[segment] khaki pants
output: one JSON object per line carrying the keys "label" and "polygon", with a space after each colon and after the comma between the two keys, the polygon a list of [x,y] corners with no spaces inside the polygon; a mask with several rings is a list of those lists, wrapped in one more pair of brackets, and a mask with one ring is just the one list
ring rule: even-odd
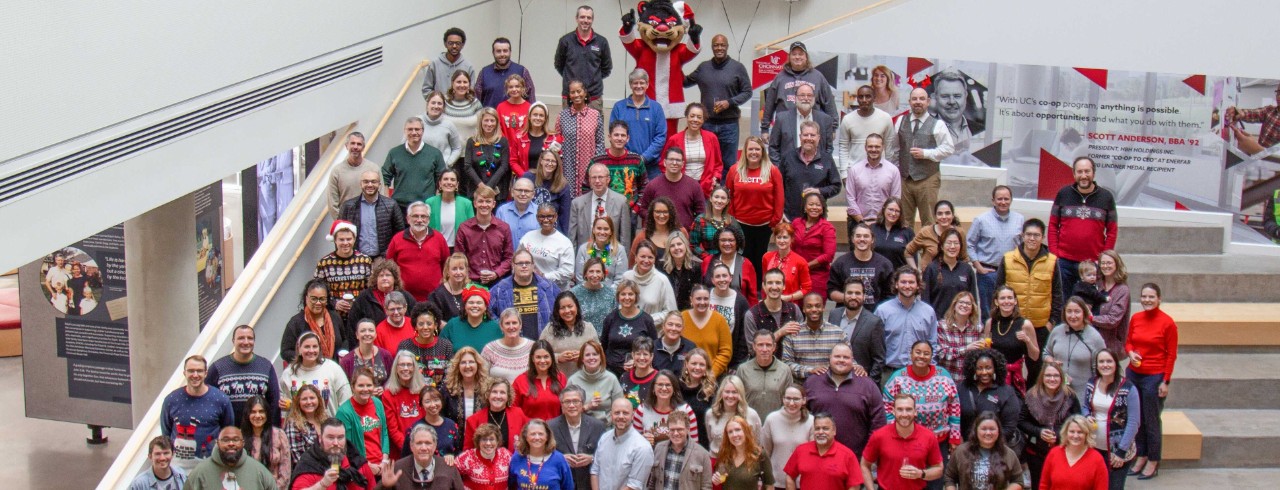
{"label": "khaki pants", "polygon": [[603,118],[607,119],[607,116],[603,116],[603,101],[602,97],[598,98],[588,101],[587,106],[592,108],[601,113]]}
{"label": "khaki pants", "polygon": [[915,221],[915,213],[919,210],[919,218],[922,227],[932,225],[934,221],[933,209],[937,202],[941,182],[940,171],[920,181],[916,181],[909,178],[904,179],[902,190],[902,222],[910,227]]}

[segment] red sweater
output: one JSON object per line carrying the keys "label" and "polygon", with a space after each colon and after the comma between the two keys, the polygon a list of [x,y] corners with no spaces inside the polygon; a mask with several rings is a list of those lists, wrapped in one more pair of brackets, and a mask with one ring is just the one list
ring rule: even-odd
{"label": "red sweater", "polygon": [[[506,448],[511,451],[515,450],[517,440],[522,429],[529,419],[519,407],[511,406],[505,410],[506,414],[508,437]],[[476,448],[472,437],[479,426],[489,421],[489,410],[485,408],[480,410],[468,417],[465,422],[465,431],[464,450]]]}
{"label": "red sweater", "polygon": [[398,327],[392,326],[389,322],[389,317],[378,323],[376,327],[376,336],[374,341],[374,345],[394,354],[398,351],[399,346],[404,340],[416,337],[416,330],[406,315],[402,325]]}
{"label": "red sweater", "polygon": [[1108,487],[1108,469],[1100,452],[1087,448],[1084,455],[1074,466],[1068,463],[1064,447],[1056,446],[1051,449],[1046,458],[1041,475],[1040,490],[1089,490],[1104,489]]}
{"label": "red sweater", "polygon": [[391,451],[393,460],[400,459],[400,450],[404,446],[405,432],[418,421],[423,419],[423,414],[420,402],[420,395],[414,393],[407,389],[401,388],[396,395],[389,390],[384,390],[381,396],[387,421],[388,434],[391,442]]}
{"label": "red sweater", "polygon": [[[717,136],[704,128],[701,132],[701,138],[705,158],[703,172],[699,181],[704,195],[709,195],[715,182],[719,178],[724,165]],[[669,136],[660,154],[665,156],[668,149],[672,147],[678,147],[687,154],[686,147],[685,130]]]}
{"label": "red sweater", "polygon": [[[558,394],[552,392],[549,380],[538,383],[536,396],[531,396],[528,377],[530,373],[526,372],[518,376],[513,383],[514,401],[513,405],[520,408],[529,419],[538,418],[545,420],[550,420],[561,415],[561,407]],[[561,388],[567,386],[567,379],[563,373],[558,373],[558,381]]]}
{"label": "red sweater", "polygon": [[726,184],[731,196],[730,213],[740,222],[747,225],[767,225],[771,228],[782,220],[784,201],[784,186],[780,172],[776,166],[772,166],[767,183],[762,182],[760,169],[748,170],[746,179],[739,179],[738,174],[738,165],[734,165],[729,171]]}
{"label": "red sweater", "polygon": [[1177,327],[1173,319],[1158,308],[1148,311],[1140,311],[1132,316],[1125,350],[1138,353],[1142,358],[1139,366],[1130,365],[1130,369],[1137,373],[1146,375],[1163,374],[1164,380],[1170,381],[1177,356],[1178,338]]}
{"label": "red sweater", "polygon": [[413,295],[415,301],[421,302],[426,300],[428,295],[440,285],[444,261],[451,254],[446,241],[440,233],[429,229],[426,237],[421,245],[416,242],[408,228],[401,233],[394,235],[387,247],[386,258],[393,261],[400,267],[404,290]]}
{"label": "red sweater", "polygon": [[[525,126],[527,115],[532,104],[527,100],[518,106],[505,100],[497,105],[496,110],[499,116],[499,126],[502,134],[512,147],[517,146],[518,139]],[[528,163],[526,159],[517,160],[516,151],[510,147],[509,153],[512,175],[519,176],[528,170]]]}
{"label": "red sweater", "polygon": [[[782,270],[784,274],[784,294],[790,295],[799,292],[806,294],[812,291],[812,285],[808,261],[795,252],[791,252],[783,259],[779,259],[779,253],[775,250],[766,253],[763,257],[764,269],[769,270],[777,268]],[[798,299],[793,301],[798,305],[802,302]]]}

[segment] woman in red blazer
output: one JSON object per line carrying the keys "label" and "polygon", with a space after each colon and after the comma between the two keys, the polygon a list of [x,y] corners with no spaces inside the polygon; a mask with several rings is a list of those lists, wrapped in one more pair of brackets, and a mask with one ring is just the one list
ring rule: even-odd
{"label": "woman in red blazer", "polygon": [[492,423],[500,428],[501,436],[500,440],[505,440],[507,449],[514,452],[516,447],[516,442],[520,432],[528,420],[521,408],[511,406],[512,393],[511,384],[502,377],[494,377],[489,386],[485,400],[486,406],[466,419],[464,438],[464,450],[470,449],[474,447],[473,435],[480,425],[487,423]]}
{"label": "woman in red blazer", "polygon": [[705,118],[705,107],[695,102],[686,106],[685,115],[687,122],[686,129],[669,137],[662,151],[664,155],[669,148],[678,147],[684,151],[686,163],[685,174],[700,182],[704,195],[709,195],[719,179],[724,165],[717,136],[710,131],[702,129]]}

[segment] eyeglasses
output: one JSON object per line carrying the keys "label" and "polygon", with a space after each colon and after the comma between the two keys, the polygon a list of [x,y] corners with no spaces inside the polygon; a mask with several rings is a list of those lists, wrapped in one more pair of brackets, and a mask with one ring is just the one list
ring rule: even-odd
{"label": "eyeglasses", "polygon": [[571,406],[582,405],[583,401],[579,399],[562,399],[561,401],[563,405]]}
{"label": "eyeglasses", "polygon": [[328,298],[326,297],[308,296],[307,299],[309,302],[319,304],[327,302]]}
{"label": "eyeglasses", "polygon": [[515,262],[514,265],[518,267],[528,267],[533,265],[533,263],[528,261],[523,261],[519,262]]}
{"label": "eyeglasses", "polygon": [[241,438],[219,438],[218,441],[225,444],[241,444],[245,441]]}
{"label": "eyeglasses", "polygon": [[554,215],[540,215],[536,217],[539,220],[555,220],[557,217]]}

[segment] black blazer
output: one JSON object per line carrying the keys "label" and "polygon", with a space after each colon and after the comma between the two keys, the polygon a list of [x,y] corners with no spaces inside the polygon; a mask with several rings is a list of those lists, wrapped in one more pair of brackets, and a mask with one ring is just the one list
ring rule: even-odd
{"label": "black blazer", "polygon": [[[574,447],[567,423],[563,414],[547,422],[556,443],[557,450],[564,454],[589,454],[595,456],[598,442],[606,430],[604,423],[584,412],[581,418],[579,441],[578,447]],[[590,489],[590,466],[571,469],[575,488],[584,489]]]}
{"label": "black blazer", "polygon": [[[771,162],[777,165],[781,162],[783,153],[795,149],[798,135],[796,124],[797,111],[793,110],[788,111],[781,111],[776,114],[774,123],[769,132],[768,139],[769,146],[768,151]],[[821,127],[819,146],[819,152],[831,155],[833,146],[834,136],[838,121],[815,106],[812,112],[812,118]]]}
{"label": "black blazer", "polygon": [[[850,343],[855,361],[858,365],[863,366],[872,380],[879,382],[885,363],[885,342],[884,323],[878,316],[864,306],[863,312],[858,317]],[[828,321],[834,325],[840,326],[846,310],[842,307],[836,307],[829,313]]]}

